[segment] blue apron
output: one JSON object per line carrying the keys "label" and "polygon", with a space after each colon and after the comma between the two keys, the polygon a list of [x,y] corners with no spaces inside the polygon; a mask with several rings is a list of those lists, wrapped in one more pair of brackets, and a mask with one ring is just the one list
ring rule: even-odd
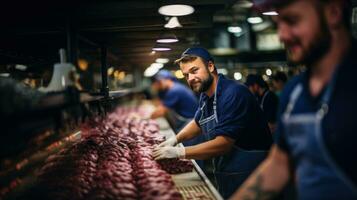
{"label": "blue apron", "polygon": [[328,105],[335,82],[335,76],[328,86],[322,98],[321,105],[319,109],[316,113],[290,114],[294,108],[295,104],[303,89],[302,84],[297,85],[291,94],[288,105],[283,115],[283,121],[288,145],[290,148],[293,158],[297,161],[296,166],[297,185],[298,197],[305,200],[329,199],[334,200],[341,199],[345,200],[350,199],[357,199],[357,189],[353,184],[339,168],[335,163],[327,150],[323,139],[321,127],[322,121],[328,110]]}
{"label": "blue apron", "polygon": [[[216,184],[221,195],[225,199],[231,196],[235,191],[254,170],[267,156],[267,151],[252,150],[250,151],[244,150],[234,145],[230,152],[224,155],[215,157],[212,159],[213,173]],[[205,101],[200,108],[201,110],[201,116],[199,122],[203,134],[207,140],[211,140],[215,138],[215,134],[214,129],[218,123],[217,108],[217,91],[215,91],[213,104],[213,114],[211,115],[209,114],[209,110],[212,110],[212,108],[207,108]]]}

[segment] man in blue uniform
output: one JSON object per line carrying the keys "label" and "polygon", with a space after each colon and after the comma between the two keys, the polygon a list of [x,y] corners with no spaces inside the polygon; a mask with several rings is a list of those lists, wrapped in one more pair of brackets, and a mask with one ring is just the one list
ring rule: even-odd
{"label": "man in blue uniform", "polygon": [[307,71],[301,74],[288,83],[282,93],[280,107],[277,132],[277,144],[273,146],[270,155],[252,175],[234,196],[232,199],[269,199],[281,190],[291,177],[291,169],[295,174],[298,198],[306,200],[329,199],[357,199],[357,164],[356,160],[357,150],[357,126],[355,114],[357,113],[357,91],[354,84],[357,71],[357,46],[350,33],[350,6],[348,1],[344,0],[275,0],[271,1],[264,1],[275,8],[279,15],[273,18],[277,24],[279,36],[287,49],[289,61],[306,65]]}
{"label": "man in blue uniform", "polygon": [[256,96],[261,108],[262,108],[265,117],[266,117],[270,130],[272,134],[275,133],[276,123],[276,118],[278,107],[278,98],[275,93],[271,92],[267,84],[260,75],[253,74],[249,74],[245,83],[251,92]]}
{"label": "man in blue uniform", "polygon": [[[187,126],[182,129],[176,137],[170,138],[155,149],[153,155],[157,159],[174,158],[178,157],[192,159],[212,159],[213,171],[216,183],[220,192],[224,198],[229,197],[234,191],[266,156],[272,142],[272,137],[262,112],[255,98],[249,91],[247,87],[232,80],[226,79],[222,74],[218,75],[213,59],[207,51],[202,48],[196,47],[187,49],[177,61],[189,85],[193,91],[200,94],[199,108],[196,113],[194,119]],[[175,147],[176,144],[203,134],[207,138],[206,142],[190,147]]]}
{"label": "man in blue uniform", "polygon": [[154,118],[162,117],[169,113],[173,116],[174,120],[174,127],[177,132],[189,122],[193,119],[198,106],[198,102],[196,97],[192,91],[186,86],[178,82],[178,80],[172,75],[170,71],[164,70],[160,70],[154,77],[154,84],[156,84],[159,92],[159,97],[161,101],[154,111],[151,115],[151,118],[156,119]]}

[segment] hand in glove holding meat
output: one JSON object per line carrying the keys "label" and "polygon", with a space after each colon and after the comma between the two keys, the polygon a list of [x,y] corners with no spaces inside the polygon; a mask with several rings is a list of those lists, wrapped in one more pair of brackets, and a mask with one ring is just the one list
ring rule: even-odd
{"label": "hand in glove holding meat", "polygon": [[158,147],[171,147],[176,145],[177,143],[177,141],[176,136],[174,136],[167,139],[167,140],[159,144]]}
{"label": "hand in glove holding meat", "polygon": [[157,160],[172,158],[185,158],[185,148],[183,147],[178,147],[166,146],[164,147],[158,147],[154,149],[153,154],[154,159]]}

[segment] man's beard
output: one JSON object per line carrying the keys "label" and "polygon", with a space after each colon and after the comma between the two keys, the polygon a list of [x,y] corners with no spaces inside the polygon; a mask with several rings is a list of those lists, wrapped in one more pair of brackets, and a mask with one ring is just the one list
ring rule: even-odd
{"label": "man's beard", "polygon": [[196,92],[199,93],[205,92],[209,89],[213,82],[213,77],[208,71],[207,69],[208,77],[206,79],[202,80],[200,87],[196,90],[195,90],[193,86],[190,85],[191,89]]}
{"label": "man's beard", "polygon": [[[323,57],[329,50],[331,46],[331,34],[329,30],[325,19],[322,13],[319,13],[320,23],[320,31],[318,32],[310,43],[309,46],[303,49],[303,54],[301,59],[296,61],[290,60],[288,60],[296,64],[304,64],[308,67],[312,66],[315,63]],[[301,44],[300,40],[296,42]],[[288,59],[289,57],[289,51],[288,53]]]}

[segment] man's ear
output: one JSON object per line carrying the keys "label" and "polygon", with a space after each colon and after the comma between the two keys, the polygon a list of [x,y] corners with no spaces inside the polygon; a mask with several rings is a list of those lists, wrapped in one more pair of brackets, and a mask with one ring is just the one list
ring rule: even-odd
{"label": "man's ear", "polygon": [[213,62],[209,61],[208,64],[208,68],[211,73],[213,73],[215,69],[215,66]]}

